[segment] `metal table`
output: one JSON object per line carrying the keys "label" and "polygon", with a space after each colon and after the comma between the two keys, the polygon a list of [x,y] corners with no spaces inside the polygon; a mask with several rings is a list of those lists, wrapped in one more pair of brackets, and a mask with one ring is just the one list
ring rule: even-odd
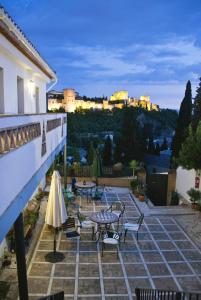
{"label": "metal table", "polygon": [[[83,190],[84,191],[91,190],[97,185],[93,182],[82,182],[84,181],[75,183],[75,186],[79,189]],[[87,201],[88,199],[88,192],[87,194]]]}
{"label": "metal table", "polygon": [[[96,212],[91,214],[89,218],[90,218],[90,220],[96,223],[97,223],[97,231],[93,234],[96,236],[97,236],[96,242],[98,242],[102,233],[106,230],[107,230],[109,224],[110,225],[113,223],[118,222],[118,216],[111,212],[105,211],[99,211],[101,212]],[[101,225],[104,225],[104,227],[101,227]]]}

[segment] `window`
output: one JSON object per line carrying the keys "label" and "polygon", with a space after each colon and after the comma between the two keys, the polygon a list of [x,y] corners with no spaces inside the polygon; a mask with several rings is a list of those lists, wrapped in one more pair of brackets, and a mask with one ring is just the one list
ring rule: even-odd
{"label": "window", "polygon": [[24,80],[22,78],[18,77],[17,78],[17,92],[18,108],[18,112],[19,114],[23,114],[24,112]]}
{"label": "window", "polygon": [[0,114],[4,114],[5,113],[4,98],[4,77],[3,70],[0,66]]}
{"label": "window", "polygon": [[39,100],[39,87],[35,87],[35,99],[36,109],[36,113],[40,113]]}

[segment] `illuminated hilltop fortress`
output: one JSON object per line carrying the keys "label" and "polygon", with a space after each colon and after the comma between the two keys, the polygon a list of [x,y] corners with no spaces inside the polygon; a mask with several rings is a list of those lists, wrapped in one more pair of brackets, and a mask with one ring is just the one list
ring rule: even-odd
{"label": "illuminated hilltop fortress", "polygon": [[149,96],[141,96],[140,99],[131,97],[131,99],[128,95],[128,91],[123,90],[115,92],[109,99],[105,98],[97,98],[93,99],[85,97],[86,96],[81,97],[74,89],[64,89],[63,92],[52,91],[48,93],[48,109],[53,110],[61,108],[64,108],[66,112],[73,112],[77,109],[95,109],[93,110],[99,109],[99,110],[103,109],[107,109],[111,110],[115,107],[121,109],[124,105],[136,107],[141,107],[148,110],[158,110],[159,108],[157,104],[151,103]]}

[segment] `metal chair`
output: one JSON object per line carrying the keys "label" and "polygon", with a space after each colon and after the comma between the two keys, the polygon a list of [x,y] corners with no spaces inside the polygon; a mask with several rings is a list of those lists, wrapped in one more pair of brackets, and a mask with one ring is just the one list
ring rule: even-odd
{"label": "metal chair", "polygon": [[79,226],[82,230],[82,228],[85,229],[91,229],[92,231],[92,241],[94,237],[95,228],[96,224],[87,217],[80,213],[80,211],[78,211],[77,216],[79,223],[80,226]]}
{"label": "metal chair", "polygon": [[125,210],[125,204],[119,201],[115,201],[117,202],[113,202],[109,208],[108,207],[107,211],[110,211],[118,216],[118,224],[117,228],[119,228],[119,223],[121,216],[122,218]]}
{"label": "metal chair", "polygon": [[109,230],[105,232],[102,237],[102,257],[103,255],[103,251],[105,247],[106,244],[115,245],[116,245],[117,249],[117,259],[118,257],[118,245],[120,248],[121,235],[122,234],[116,231]]}
{"label": "metal chair", "polygon": [[73,217],[69,217],[63,225],[62,223],[62,229],[64,233],[65,233],[67,238],[71,239],[78,238],[80,237],[79,226],[75,224],[75,218]]}
{"label": "metal chair", "polygon": [[124,234],[124,242],[125,244],[126,236],[128,231],[132,231],[136,233],[137,240],[138,242],[138,233],[141,226],[143,222],[144,216],[144,214],[141,214],[137,222],[138,223],[125,223],[124,226],[125,231]]}
{"label": "metal chair", "polygon": [[93,190],[92,190],[91,194],[91,198],[94,200],[101,200],[104,193],[105,186],[98,186]]}

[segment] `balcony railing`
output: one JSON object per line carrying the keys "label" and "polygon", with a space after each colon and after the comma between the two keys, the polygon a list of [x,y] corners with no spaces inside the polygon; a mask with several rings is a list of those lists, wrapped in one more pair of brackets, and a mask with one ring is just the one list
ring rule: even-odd
{"label": "balcony railing", "polygon": [[[63,136],[64,127],[63,127],[67,120],[66,116],[63,114],[30,114],[25,115],[0,115],[0,155],[4,155],[15,149],[16,149],[28,143],[41,136],[43,131],[43,137],[47,133],[61,126],[61,136]],[[44,149],[45,149],[43,144],[43,154],[45,153]]]}
{"label": "balcony railing", "polygon": [[18,126],[14,128],[13,127],[0,130],[0,154],[4,154],[27,143],[40,136],[41,134],[41,130],[40,123],[38,122],[36,123],[31,123],[26,125]]}
{"label": "balcony railing", "polygon": [[136,288],[135,291],[137,300],[201,300],[201,293],[179,292],[181,291],[160,290]]}

